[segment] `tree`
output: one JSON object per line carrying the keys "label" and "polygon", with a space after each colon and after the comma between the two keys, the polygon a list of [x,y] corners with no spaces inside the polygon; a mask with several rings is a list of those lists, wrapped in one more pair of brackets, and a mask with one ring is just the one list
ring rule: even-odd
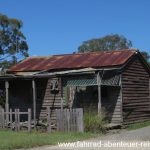
{"label": "tree", "polygon": [[[123,36],[117,34],[113,34],[111,35],[107,35],[101,38],[88,40],[83,42],[78,48],[78,52],[89,52],[100,51],[104,51],[117,50],[128,49],[132,47],[132,42]],[[145,51],[141,51],[141,53],[145,59],[149,62],[150,55]]]}
{"label": "tree", "polygon": [[111,35],[107,35],[101,38],[88,40],[89,41],[84,41],[82,45],[78,47],[78,52],[100,51],[106,51],[113,50],[126,49],[132,47],[132,42],[129,40],[128,40],[123,36],[117,34],[113,34]]}
{"label": "tree", "polygon": [[21,31],[21,29],[23,25],[22,21],[17,19],[12,18],[8,18],[6,15],[0,14],[0,67],[4,67],[6,68],[17,63],[20,60],[26,57],[28,57],[28,47],[25,36],[24,35]]}
{"label": "tree", "polygon": [[141,51],[141,53],[145,59],[145,60],[149,61],[150,56],[148,52],[144,51]]}

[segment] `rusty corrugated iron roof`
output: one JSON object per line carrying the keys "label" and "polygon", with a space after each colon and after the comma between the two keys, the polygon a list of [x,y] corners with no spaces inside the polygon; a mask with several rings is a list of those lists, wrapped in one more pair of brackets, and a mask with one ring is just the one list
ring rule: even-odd
{"label": "rusty corrugated iron roof", "polygon": [[70,54],[60,55],[37,57],[29,57],[23,61],[17,64],[9,69],[8,72],[26,72],[31,71],[29,72],[36,71],[55,70],[61,70],[78,69],[91,67],[92,68],[111,67],[115,66],[122,65],[132,56],[135,54],[136,54],[136,50],[128,49],[126,50],[111,51],[103,52],[98,52],[84,53]]}

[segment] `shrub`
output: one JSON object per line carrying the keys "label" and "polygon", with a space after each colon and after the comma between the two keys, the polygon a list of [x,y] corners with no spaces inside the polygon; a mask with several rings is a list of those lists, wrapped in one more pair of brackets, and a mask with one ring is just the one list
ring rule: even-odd
{"label": "shrub", "polygon": [[105,133],[106,131],[105,124],[107,123],[103,114],[103,113],[100,115],[97,114],[89,111],[87,112],[85,112],[84,115],[84,128],[86,132],[102,133]]}

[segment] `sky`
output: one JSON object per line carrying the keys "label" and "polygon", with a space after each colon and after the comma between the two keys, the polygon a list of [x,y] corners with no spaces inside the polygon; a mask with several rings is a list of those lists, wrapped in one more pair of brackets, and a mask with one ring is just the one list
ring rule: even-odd
{"label": "sky", "polygon": [[124,36],[128,39],[132,41],[134,47],[145,51],[150,52],[150,0],[0,0],[0,13],[7,15],[8,17],[15,18],[19,19],[23,21],[23,28],[22,30],[27,39],[27,42],[29,46],[29,52],[30,56],[37,56],[50,55],[72,53],[78,49],[82,42],[94,38],[99,38],[104,36],[108,34],[119,34]]}

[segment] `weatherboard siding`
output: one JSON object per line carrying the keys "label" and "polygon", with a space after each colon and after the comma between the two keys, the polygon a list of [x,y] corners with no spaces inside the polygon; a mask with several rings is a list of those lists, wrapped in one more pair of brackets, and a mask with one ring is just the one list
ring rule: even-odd
{"label": "weatherboard siding", "polygon": [[144,65],[140,60],[138,57],[135,57],[127,66],[124,70],[122,74],[122,87],[123,105],[123,120],[124,124],[132,123],[140,121],[142,121],[150,119],[150,104],[149,85],[149,75]]}
{"label": "weatherboard siding", "polygon": [[[56,124],[56,116],[55,109],[57,109],[61,107],[61,95],[62,97],[61,88],[61,79],[59,78],[51,78],[49,79],[48,79],[44,81],[38,81],[36,85],[37,85],[37,92],[41,90],[41,93],[39,94],[37,93],[37,115],[37,119],[44,120],[46,119],[47,115],[47,107],[50,107],[51,109],[51,116],[52,124]],[[58,90],[59,88],[58,92],[54,93],[51,92],[50,85],[51,80],[55,80],[53,79],[58,80]]]}
{"label": "weatherboard siding", "polygon": [[113,123],[118,124],[122,124],[122,110],[121,112],[122,106],[121,108],[122,102],[120,88],[121,87],[113,87],[109,88],[111,89],[109,93],[109,97],[111,101],[112,102],[108,104],[111,105],[112,110],[111,108],[110,112],[111,112],[110,118],[110,122]]}

